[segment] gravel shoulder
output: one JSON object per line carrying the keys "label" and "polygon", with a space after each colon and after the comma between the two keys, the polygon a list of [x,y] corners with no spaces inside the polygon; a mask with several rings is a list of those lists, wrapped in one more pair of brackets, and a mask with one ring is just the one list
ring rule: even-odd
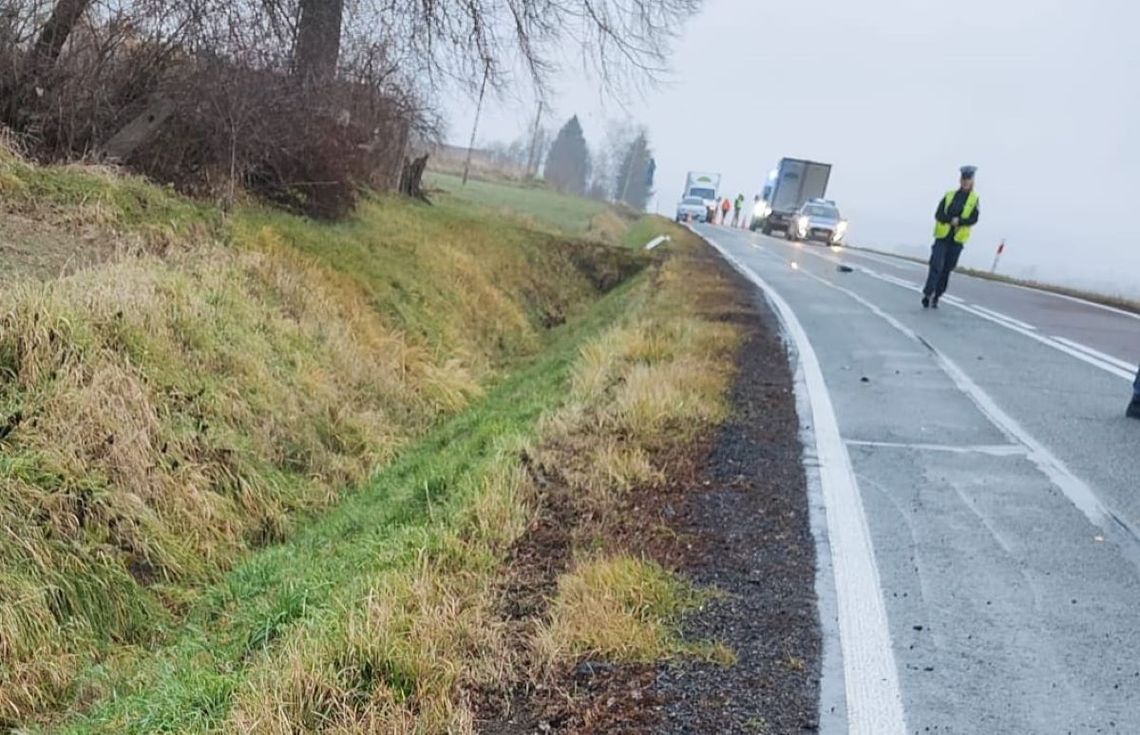
{"label": "gravel shoulder", "polygon": [[[718,268],[735,284],[730,302],[716,305],[719,318],[737,323],[744,337],[736,357],[738,370],[731,389],[731,416],[717,429],[686,446],[654,458],[668,482],[629,493],[606,526],[618,535],[608,542],[634,549],[689,578],[699,587],[715,589],[710,601],[683,621],[685,639],[723,643],[737,655],[733,666],[684,658],[648,665],[582,660],[560,672],[553,681],[531,682],[519,687],[506,703],[485,707],[478,731],[498,735],[547,732],[582,733],[795,733],[818,731],[821,636],[815,588],[816,563],[792,374],[775,318],[752,287],[710,252],[705,267]],[[544,498],[539,520],[516,550],[504,617],[530,628],[523,619],[544,614],[543,598],[564,566],[582,512],[556,477],[540,477]]]}
{"label": "gravel shoulder", "polygon": [[[792,377],[773,314],[753,297],[752,309],[741,314],[747,337],[739,353],[739,371],[732,393],[733,416],[722,427],[701,467],[698,486],[686,493],[684,510],[677,515],[679,532],[698,541],[682,559],[682,569],[701,586],[712,586],[725,593],[685,623],[687,637],[724,641],[738,654],[738,664],[727,668],[704,663],[686,662],[662,666],[655,691],[665,704],[659,733],[796,733],[817,731],[821,648],[821,637],[815,590],[815,558]],[[739,288],[751,290],[742,280]]]}

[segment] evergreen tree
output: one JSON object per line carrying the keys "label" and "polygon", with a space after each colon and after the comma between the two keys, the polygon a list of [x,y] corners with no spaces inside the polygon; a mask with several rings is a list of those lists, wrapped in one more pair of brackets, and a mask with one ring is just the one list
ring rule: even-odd
{"label": "evergreen tree", "polygon": [[550,148],[544,168],[544,179],[560,191],[582,195],[586,193],[590,169],[590,153],[579,121],[576,114],[562,127]]}

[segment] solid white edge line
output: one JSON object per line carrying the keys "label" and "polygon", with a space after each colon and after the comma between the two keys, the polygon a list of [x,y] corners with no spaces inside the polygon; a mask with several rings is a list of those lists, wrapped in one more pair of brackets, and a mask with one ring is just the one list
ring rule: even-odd
{"label": "solid white edge line", "polygon": [[743,275],[759,287],[772,306],[797,351],[809,399],[834,570],[847,706],[849,732],[855,735],[903,735],[906,731],[904,712],[884,599],[869,529],[857,480],[838,423],[818,358],[800,322],[787,302],[763,279],[733,256],[711,237],[700,235]]}

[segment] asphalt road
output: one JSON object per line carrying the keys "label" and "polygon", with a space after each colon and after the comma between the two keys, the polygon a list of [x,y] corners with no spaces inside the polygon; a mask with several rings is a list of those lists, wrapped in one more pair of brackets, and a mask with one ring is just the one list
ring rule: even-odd
{"label": "asphalt road", "polygon": [[785,333],[798,362],[810,470],[821,472],[826,515],[820,606],[835,639],[824,681],[825,729],[872,733],[1140,733],[1140,422],[1123,417],[1140,351],[1140,318],[1051,294],[955,275],[941,310],[922,310],[918,290],[925,275],[923,266],[889,257],[791,242],[704,224],[696,228],[769,294],[785,322]]}

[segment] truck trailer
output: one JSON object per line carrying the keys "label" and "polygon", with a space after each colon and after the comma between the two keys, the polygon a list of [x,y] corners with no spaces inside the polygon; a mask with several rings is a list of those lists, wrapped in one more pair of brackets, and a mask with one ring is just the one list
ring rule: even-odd
{"label": "truck trailer", "polygon": [[749,227],[754,231],[760,228],[767,236],[777,229],[787,233],[793,222],[793,217],[803,204],[813,199],[824,199],[830,177],[831,165],[802,159],[783,158],[770,176],[762,195],[753,212]]}

